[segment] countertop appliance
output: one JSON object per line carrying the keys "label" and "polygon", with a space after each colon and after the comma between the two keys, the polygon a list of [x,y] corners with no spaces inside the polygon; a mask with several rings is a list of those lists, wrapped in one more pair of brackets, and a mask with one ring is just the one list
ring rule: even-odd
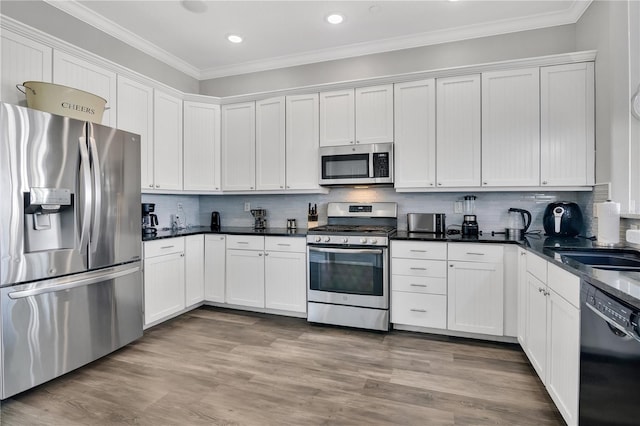
{"label": "countertop appliance", "polygon": [[113,351],[142,336],[143,317],[142,302],[140,201],[140,136],[123,131],[0,102],[0,192],[3,196],[0,212],[0,283],[2,360],[1,365],[1,398],[4,399],[84,365]]}
{"label": "countertop appliance", "polygon": [[211,230],[215,231],[219,231],[221,226],[220,216],[219,212],[215,211],[214,210],[211,214],[211,222],[210,226]]}
{"label": "countertop appliance", "polygon": [[597,288],[584,278],[581,284],[580,370],[579,395],[579,425],[637,425],[640,418],[640,406],[637,402],[637,389],[640,382],[640,331],[639,326],[640,310],[625,303]]}
{"label": "countertop appliance", "polygon": [[445,215],[444,213],[407,213],[408,232],[419,232],[439,234],[443,234],[446,232]]}
{"label": "countertop appliance", "polygon": [[377,143],[372,144],[320,147],[320,170],[319,185],[360,185],[393,184],[393,143]]}
{"label": "countertop appliance", "polygon": [[265,229],[266,227],[266,220],[267,222],[266,216],[267,214],[266,209],[251,209],[250,211],[252,215],[254,218],[254,229],[259,230]]}
{"label": "countertop appliance", "polygon": [[520,240],[524,239],[526,233],[530,226],[532,219],[531,213],[527,210],[516,208],[509,208],[508,213],[508,226],[505,231],[507,238],[514,240]]}
{"label": "countertop appliance", "polygon": [[361,203],[333,202],[328,204],[328,224],[308,230],[307,241],[308,275],[308,322],[347,326],[384,331],[389,330],[389,279],[389,237],[395,234],[397,225],[397,204],[389,202],[375,203]]}
{"label": "countertop appliance", "polygon": [[580,208],[576,203],[570,202],[555,202],[547,205],[543,215],[543,225],[546,235],[551,236],[555,236],[574,237],[578,235],[582,232],[584,225],[582,212]]}
{"label": "countertop appliance", "polygon": [[468,237],[473,237],[478,236],[479,232],[479,227],[475,213],[475,201],[477,197],[473,195],[464,196],[463,207],[463,211],[464,215],[461,230],[462,235]]}
{"label": "countertop appliance", "polygon": [[158,219],[157,215],[153,213],[155,210],[155,203],[141,203],[142,217],[142,233],[144,237],[153,236],[157,234],[157,228],[154,227],[158,225]]}

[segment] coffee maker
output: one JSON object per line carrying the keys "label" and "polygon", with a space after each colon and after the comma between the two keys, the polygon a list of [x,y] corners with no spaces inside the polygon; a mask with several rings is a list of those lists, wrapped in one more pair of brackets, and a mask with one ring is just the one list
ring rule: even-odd
{"label": "coffee maker", "polygon": [[462,235],[464,236],[471,237],[478,236],[479,232],[479,228],[476,215],[475,214],[475,201],[477,197],[472,195],[464,196],[463,207],[464,216],[464,220],[462,224]]}
{"label": "coffee maker", "polygon": [[254,227],[254,229],[261,230],[266,228],[266,210],[264,209],[251,209],[250,211],[253,216],[255,220]]}
{"label": "coffee maker", "polygon": [[157,229],[154,227],[158,225],[158,220],[157,215],[152,213],[155,211],[155,203],[141,203],[142,210],[142,221],[141,219],[142,227],[142,233],[143,237],[148,236],[153,236],[157,234]]}

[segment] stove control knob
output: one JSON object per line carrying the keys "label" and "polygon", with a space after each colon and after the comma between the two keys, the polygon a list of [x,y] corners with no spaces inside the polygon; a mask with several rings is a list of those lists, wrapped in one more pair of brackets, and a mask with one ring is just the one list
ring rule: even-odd
{"label": "stove control knob", "polygon": [[344,237],[342,241],[344,242],[342,243],[348,243],[348,241],[349,241],[347,237]]}
{"label": "stove control knob", "polygon": [[377,239],[373,238],[371,240],[370,238],[370,243],[373,244],[377,244]]}
{"label": "stove control knob", "polygon": [[368,241],[367,240],[366,238],[360,238],[360,243],[364,244]]}
{"label": "stove control knob", "polygon": [[331,238],[330,240],[330,236],[329,238],[328,236],[324,238],[324,242],[330,242]]}
{"label": "stove control knob", "polygon": [[322,237],[319,236],[315,237],[315,242],[321,242],[321,238]]}

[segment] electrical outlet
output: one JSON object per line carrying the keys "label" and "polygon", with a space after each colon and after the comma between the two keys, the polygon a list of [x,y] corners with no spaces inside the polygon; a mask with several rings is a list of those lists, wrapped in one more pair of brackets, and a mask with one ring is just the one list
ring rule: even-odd
{"label": "electrical outlet", "polygon": [[244,205],[244,210],[245,212],[249,212],[251,208],[250,206],[250,202],[245,202]]}
{"label": "electrical outlet", "polygon": [[463,213],[463,205],[462,201],[455,201],[454,204],[454,213],[459,213],[459,214]]}

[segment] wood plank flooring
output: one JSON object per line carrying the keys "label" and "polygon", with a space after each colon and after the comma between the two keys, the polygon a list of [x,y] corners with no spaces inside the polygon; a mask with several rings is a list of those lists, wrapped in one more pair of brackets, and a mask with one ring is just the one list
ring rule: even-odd
{"label": "wood plank flooring", "polygon": [[325,424],[348,425],[560,425],[564,423],[523,353],[516,345],[499,344],[397,331],[382,333],[307,324],[307,320],[203,307],[146,331],[143,338],[116,352],[74,372],[2,402],[1,425],[21,425],[308,425]]}

